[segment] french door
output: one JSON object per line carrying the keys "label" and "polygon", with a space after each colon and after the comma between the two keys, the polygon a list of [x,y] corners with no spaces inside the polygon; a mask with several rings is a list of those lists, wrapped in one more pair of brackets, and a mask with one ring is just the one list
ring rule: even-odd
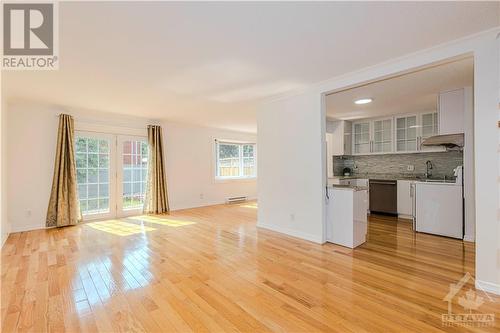
{"label": "french door", "polygon": [[128,136],[76,131],[75,152],[79,201],[84,220],[105,219],[134,215],[142,213],[146,188],[148,155],[147,138],[138,136]]}

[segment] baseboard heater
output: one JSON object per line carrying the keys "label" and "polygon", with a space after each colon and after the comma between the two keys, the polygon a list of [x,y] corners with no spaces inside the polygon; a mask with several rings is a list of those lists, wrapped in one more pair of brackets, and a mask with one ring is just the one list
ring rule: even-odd
{"label": "baseboard heater", "polygon": [[236,197],[232,197],[226,198],[226,202],[227,204],[238,203],[243,202],[247,200],[247,197],[245,196],[240,196]]}

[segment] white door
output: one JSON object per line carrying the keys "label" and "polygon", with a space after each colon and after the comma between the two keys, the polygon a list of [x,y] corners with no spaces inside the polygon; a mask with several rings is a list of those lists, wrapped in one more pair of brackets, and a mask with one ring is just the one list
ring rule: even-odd
{"label": "white door", "polygon": [[76,132],[75,139],[75,151],[78,191],[80,207],[84,220],[101,219],[114,217],[116,213],[115,206],[115,190],[116,186],[115,177],[116,170],[114,160],[116,153],[115,139],[113,135],[85,132]]}
{"label": "white door", "polygon": [[84,221],[100,219],[107,219],[142,214],[146,188],[148,155],[147,138],[135,136],[124,136],[91,132],[76,131],[75,153],[79,201]]}
{"label": "white door", "polygon": [[134,136],[118,136],[117,141],[117,149],[118,153],[117,162],[117,216],[121,217],[126,216],[141,214],[143,209],[146,189],[147,175],[148,151],[147,138]]}

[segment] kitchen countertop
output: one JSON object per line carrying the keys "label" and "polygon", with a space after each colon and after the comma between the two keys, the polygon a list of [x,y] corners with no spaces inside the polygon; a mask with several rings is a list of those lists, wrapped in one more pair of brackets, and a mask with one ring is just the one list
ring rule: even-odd
{"label": "kitchen countertop", "polygon": [[[348,176],[335,176],[329,179],[368,179],[391,180],[399,180],[420,181],[426,181],[425,177],[420,175],[404,174],[384,174],[380,173],[374,174],[362,173],[360,174],[356,174]],[[444,182],[444,177],[431,177],[430,180],[441,180]],[[453,180],[449,175],[446,179],[446,181],[451,181]]]}
{"label": "kitchen countertop", "polygon": [[345,185],[333,184],[328,186],[329,187],[342,190],[348,190],[357,191],[368,190],[368,188],[363,186]]}

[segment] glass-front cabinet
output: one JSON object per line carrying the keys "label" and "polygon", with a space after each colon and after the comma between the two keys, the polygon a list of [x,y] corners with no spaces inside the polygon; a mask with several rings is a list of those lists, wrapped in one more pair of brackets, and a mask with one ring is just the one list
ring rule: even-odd
{"label": "glass-front cabinet", "polygon": [[421,145],[424,139],[439,134],[438,117],[437,111],[401,115],[390,117],[374,119],[366,119],[353,122],[353,155],[359,155],[393,153],[411,153],[423,151],[441,151],[441,148],[431,147],[424,147]]}
{"label": "glass-front cabinet", "polygon": [[355,154],[366,154],[371,152],[370,125],[371,125],[369,121],[362,122],[357,122],[353,123],[353,149]]}
{"label": "glass-front cabinet", "polygon": [[392,118],[387,119],[373,120],[373,134],[372,153],[385,153],[392,152],[393,148],[392,133],[393,133],[392,124]]}
{"label": "glass-front cabinet", "polygon": [[417,125],[417,115],[409,115],[407,116],[401,116],[395,117],[396,125],[396,152],[413,152],[417,151]]}

